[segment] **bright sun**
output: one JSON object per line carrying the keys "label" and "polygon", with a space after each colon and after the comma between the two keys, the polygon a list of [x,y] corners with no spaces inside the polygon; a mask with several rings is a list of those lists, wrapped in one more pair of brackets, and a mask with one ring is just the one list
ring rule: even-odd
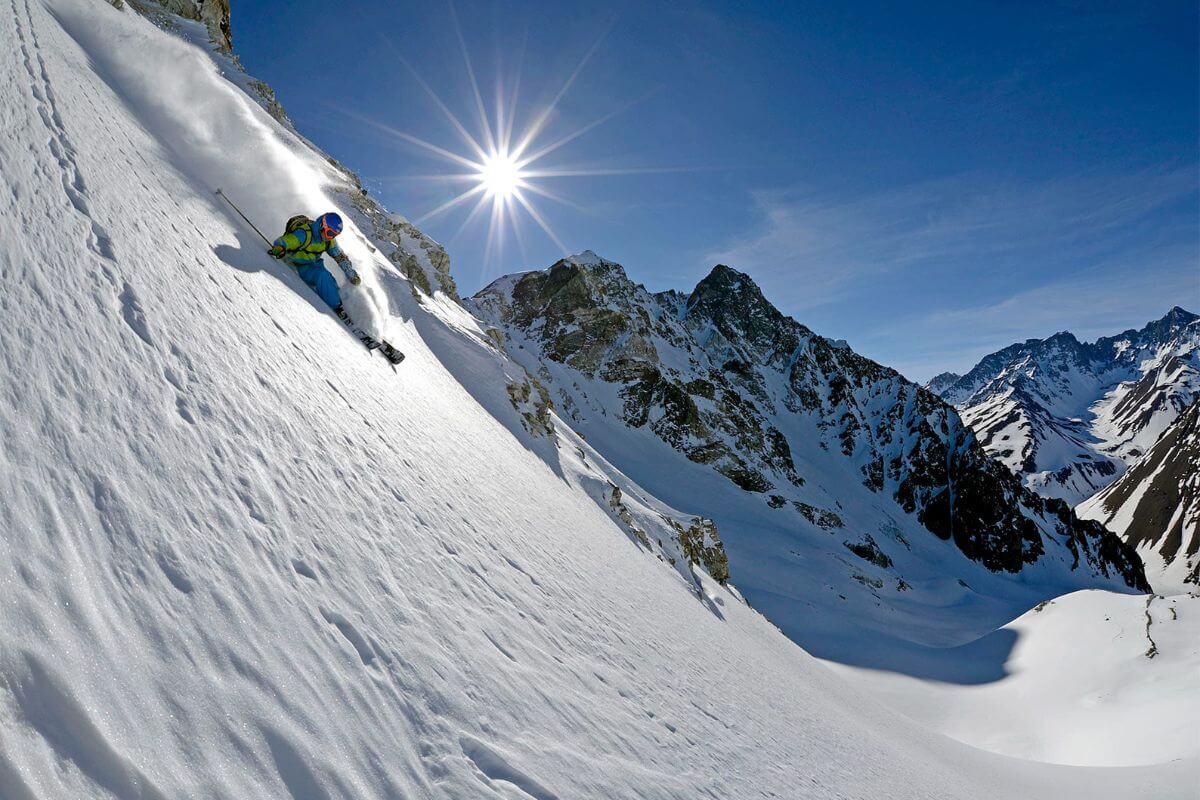
{"label": "bright sun", "polygon": [[522,174],[518,163],[510,155],[499,153],[485,159],[479,174],[479,180],[481,185],[490,197],[503,200],[512,196],[516,190],[522,186]]}
{"label": "bright sun", "polygon": [[657,169],[593,168],[583,164],[569,167],[549,167],[541,161],[633,105],[608,113],[548,143],[541,143],[557,107],[605,37],[601,34],[565,79],[551,101],[537,109],[520,129],[516,129],[520,69],[513,78],[497,81],[495,104],[490,111],[484,100],[460,29],[454,20],[470,89],[467,101],[473,105],[480,125],[477,138],[409,64],[400,59],[446,118],[467,148],[462,154],[367,118],[358,119],[457,166],[461,171],[453,173],[411,176],[412,180],[431,180],[467,187],[414,221],[417,225],[473,201],[473,205],[450,240],[455,239],[477,220],[488,229],[482,269],[488,272],[498,261],[509,229],[524,252],[521,220],[528,216],[564,254],[569,252],[535,202],[535,196],[567,205],[574,205],[542,184],[551,179],[666,171]]}

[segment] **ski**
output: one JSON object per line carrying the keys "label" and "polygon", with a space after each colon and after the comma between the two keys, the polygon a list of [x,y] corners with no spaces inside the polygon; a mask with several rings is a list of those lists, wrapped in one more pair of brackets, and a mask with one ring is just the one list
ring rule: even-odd
{"label": "ski", "polygon": [[394,366],[400,364],[405,358],[405,354],[397,349],[387,341],[380,340],[380,352],[388,362]]}
{"label": "ski", "polygon": [[353,332],[359,340],[368,350],[373,352],[377,351],[393,366],[397,365],[403,361],[405,357],[404,353],[397,349],[386,340],[376,339],[360,329],[355,328]]}
{"label": "ski", "polygon": [[378,350],[391,365],[396,366],[404,360],[405,355],[385,340],[375,338],[356,325],[342,307],[338,306],[335,310],[336,315],[349,327],[352,333],[368,350],[373,352]]}
{"label": "ski", "polygon": [[364,331],[358,328],[353,328],[352,332],[358,339],[369,351],[373,351],[381,347],[381,342],[375,339]]}

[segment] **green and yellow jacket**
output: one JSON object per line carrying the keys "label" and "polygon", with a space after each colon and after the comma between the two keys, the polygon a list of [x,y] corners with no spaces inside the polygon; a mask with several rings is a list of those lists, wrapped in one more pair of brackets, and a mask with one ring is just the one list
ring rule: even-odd
{"label": "green and yellow jacket", "polygon": [[321,262],[323,254],[327,253],[334,258],[344,270],[352,268],[350,260],[337,244],[336,240],[326,241],[320,235],[318,222],[314,221],[312,224],[298,229],[290,233],[286,233],[275,240],[273,244],[282,246],[287,252],[284,260],[296,267],[312,266]]}

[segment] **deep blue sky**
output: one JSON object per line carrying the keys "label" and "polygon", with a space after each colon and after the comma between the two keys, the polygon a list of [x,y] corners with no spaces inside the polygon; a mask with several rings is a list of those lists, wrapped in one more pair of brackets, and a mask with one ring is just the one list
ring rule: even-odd
{"label": "deep blue sky", "polygon": [[[683,168],[679,171],[548,179],[541,184],[573,203],[536,202],[569,252],[594,249],[652,289],[689,289],[719,261],[749,273],[786,314],[920,380],[944,369],[965,370],[980,356],[1014,341],[1068,329],[1087,339],[1144,323],[1176,304],[1200,312],[1200,259],[1198,11],[1194,0],[1146,3],[1050,2],[845,3],[458,2],[455,7],[485,98],[522,63],[517,130],[548,102],[598,38],[601,43],[553,114],[541,141],[548,144],[610,113],[622,112],[546,157],[542,165],[559,168]],[[410,2],[233,2],[234,44],[249,72],[271,84],[301,131],[357,172],[389,208],[416,220],[466,187],[405,177],[458,170],[362,120],[371,120],[464,154],[463,143],[403,61],[407,62],[477,137],[479,128],[450,5],[442,0]],[[510,236],[500,259],[485,260],[485,223],[459,231],[470,204],[421,224],[447,246],[460,287],[470,293],[502,273],[548,266],[563,252],[526,217],[522,221],[524,252]],[[294,33],[297,19],[312,26],[307,37]]]}

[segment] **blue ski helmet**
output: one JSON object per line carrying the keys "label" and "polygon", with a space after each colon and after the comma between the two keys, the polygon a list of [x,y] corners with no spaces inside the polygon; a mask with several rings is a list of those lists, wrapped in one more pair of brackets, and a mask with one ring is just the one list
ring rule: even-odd
{"label": "blue ski helmet", "polygon": [[319,229],[323,238],[328,242],[342,232],[343,226],[342,218],[336,212],[329,212],[322,215],[318,218]]}

